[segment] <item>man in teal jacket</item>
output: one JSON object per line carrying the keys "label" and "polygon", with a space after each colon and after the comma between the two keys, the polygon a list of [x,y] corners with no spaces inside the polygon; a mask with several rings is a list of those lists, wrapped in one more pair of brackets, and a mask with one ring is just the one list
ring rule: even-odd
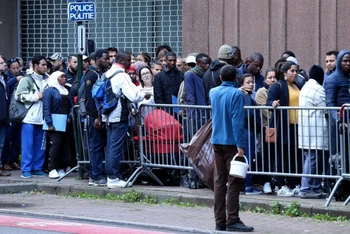
{"label": "man in teal jacket", "polygon": [[[254,231],[253,227],[246,226],[239,218],[239,197],[240,191],[243,186],[243,179],[229,176],[230,163],[234,155],[244,156],[243,140],[244,130],[244,104],[242,92],[236,88],[236,82],[237,72],[234,66],[230,65],[224,65],[220,71],[220,78],[223,83],[219,86],[211,89],[209,93],[210,101],[212,108],[212,138],[211,142],[214,148],[214,211],[216,226],[216,230],[225,231],[241,231],[245,232]],[[227,203],[226,201],[227,194]]]}

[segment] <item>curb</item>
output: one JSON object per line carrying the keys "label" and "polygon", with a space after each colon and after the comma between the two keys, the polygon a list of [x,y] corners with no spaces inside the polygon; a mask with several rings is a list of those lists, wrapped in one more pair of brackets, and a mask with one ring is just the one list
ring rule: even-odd
{"label": "curb", "polygon": [[[122,195],[130,192],[131,188],[141,195],[141,200],[147,196],[155,198],[159,203],[170,199],[174,199],[179,202],[187,203],[188,202],[206,206],[213,207],[214,202],[213,200],[213,196],[201,196],[177,192],[160,190],[149,190],[138,187],[126,188],[116,190],[105,187],[98,187],[82,185],[72,185],[44,183],[33,183],[13,182],[15,183],[0,184],[0,194],[11,193],[19,193],[27,191],[37,190],[45,192],[48,194],[57,195],[68,195],[72,193],[78,194],[79,193],[84,192],[95,195],[101,196],[105,196],[109,193],[117,195]],[[300,211],[307,214],[329,214],[333,216],[344,216],[350,219],[350,211],[346,206],[336,207],[332,206],[325,208],[309,204],[305,200],[297,201],[300,206]],[[256,207],[261,207],[267,210],[271,209],[270,203],[278,201],[281,205],[283,209],[294,201],[288,200],[290,201],[276,200],[258,199],[251,197],[249,198],[240,196],[240,200],[245,210]]]}

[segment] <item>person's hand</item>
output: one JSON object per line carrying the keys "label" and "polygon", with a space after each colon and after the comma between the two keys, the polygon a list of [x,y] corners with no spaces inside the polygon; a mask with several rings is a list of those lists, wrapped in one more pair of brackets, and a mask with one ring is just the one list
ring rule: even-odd
{"label": "person's hand", "polygon": [[55,127],[53,126],[51,126],[47,129],[50,131],[55,131]]}
{"label": "person's hand", "polygon": [[273,107],[276,107],[280,105],[280,102],[279,104],[280,100],[275,100],[272,104]]}
{"label": "person's hand", "polygon": [[100,118],[96,118],[94,121],[94,124],[93,124],[95,128],[100,129],[102,128],[101,123],[99,119]]}
{"label": "person's hand", "polygon": [[244,148],[236,148],[238,149],[237,156],[244,156],[245,150],[244,152]]}
{"label": "person's hand", "polygon": [[16,77],[17,81],[19,81],[25,76],[18,76]]}
{"label": "person's hand", "polygon": [[136,111],[135,108],[132,108],[131,110],[131,114],[134,115],[136,115]]}
{"label": "person's hand", "polygon": [[38,95],[39,100],[41,100],[43,97],[43,92],[39,92]]}
{"label": "person's hand", "polygon": [[145,99],[148,99],[146,100],[150,99],[151,95],[152,94],[146,94],[145,97]]}
{"label": "person's hand", "polygon": [[242,90],[240,91],[245,95],[249,93],[241,87],[237,89],[240,89],[238,90]]}
{"label": "person's hand", "polygon": [[67,119],[67,123],[68,125],[71,124],[71,119]]}

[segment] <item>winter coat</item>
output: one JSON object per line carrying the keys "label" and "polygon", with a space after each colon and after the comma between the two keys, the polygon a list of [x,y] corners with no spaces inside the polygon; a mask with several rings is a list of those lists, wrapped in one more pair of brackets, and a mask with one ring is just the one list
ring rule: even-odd
{"label": "winter coat", "polygon": [[[349,93],[350,85],[350,74],[343,71],[341,67],[341,63],[342,59],[346,54],[350,54],[350,51],[346,50],[339,51],[337,58],[336,67],[336,71],[332,73],[329,77],[325,82],[326,105],[330,107],[340,107],[346,103],[350,103],[350,91]],[[337,118],[337,111],[332,109],[331,114],[332,122],[336,122]]]}
{"label": "winter coat", "polygon": [[218,86],[222,83],[220,79],[220,69],[224,66],[228,64],[224,62],[217,59],[211,63],[211,64],[209,68],[204,74],[203,76],[204,88],[206,103],[209,104],[210,104],[209,95],[209,91],[213,88]]}
{"label": "winter coat", "polygon": [[301,90],[299,97],[299,107],[319,107],[319,109],[308,110],[304,109],[299,110],[298,123],[298,144],[299,148],[304,149],[309,149],[328,150],[329,135],[328,132],[329,132],[328,123],[323,109],[326,105],[326,97],[324,88],[317,81],[313,79],[309,79],[305,84]]}

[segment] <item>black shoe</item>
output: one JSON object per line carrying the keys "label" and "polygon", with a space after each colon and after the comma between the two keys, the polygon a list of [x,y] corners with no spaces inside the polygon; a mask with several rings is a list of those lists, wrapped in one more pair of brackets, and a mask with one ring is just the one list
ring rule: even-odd
{"label": "black shoe", "polygon": [[180,187],[190,188],[189,187],[189,183],[187,175],[183,175],[185,176],[181,176],[180,183]]}
{"label": "black shoe", "polygon": [[198,189],[197,182],[195,181],[190,181],[189,186],[190,189]]}
{"label": "black shoe", "polygon": [[226,226],[216,226],[215,229],[217,231],[226,231]]}
{"label": "black shoe", "polygon": [[243,222],[239,220],[239,221],[236,222],[228,225],[226,227],[226,231],[232,231],[245,232],[249,232],[254,230],[254,228],[249,226],[246,226]]}

